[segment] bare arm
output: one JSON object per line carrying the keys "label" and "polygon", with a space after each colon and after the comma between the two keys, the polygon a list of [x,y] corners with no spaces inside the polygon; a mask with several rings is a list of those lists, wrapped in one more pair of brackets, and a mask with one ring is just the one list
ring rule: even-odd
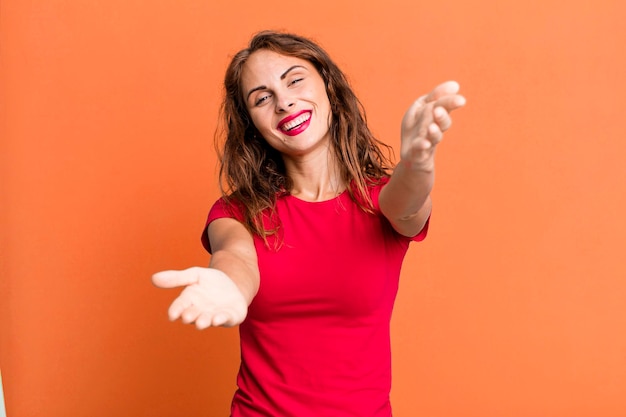
{"label": "bare arm", "polygon": [[225,273],[235,283],[249,305],[258,291],[260,278],[256,251],[252,236],[239,221],[228,218],[213,220],[208,229],[209,239],[213,253],[208,267],[217,269]]}
{"label": "bare arm", "polygon": [[416,100],[403,116],[401,134],[401,158],[388,183],[381,191],[379,201],[381,211],[399,233],[405,236],[415,236],[424,226],[430,214],[432,205],[430,195],[434,182],[434,157],[437,146],[443,138],[443,134],[451,125],[450,112],[465,105],[465,98],[458,94],[459,87],[456,82],[446,82],[436,87],[431,93]]}
{"label": "bare arm", "polygon": [[185,287],[179,296],[172,303],[168,312],[171,320],[181,319],[184,323],[194,323],[200,329],[215,326],[234,326],[242,323],[247,314],[247,308],[258,291],[260,280],[256,252],[252,237],[242,224],[232,219],[225,218],[215,220],[209,225],[208,232],[213,254],[208,268],[194,267],[184,270],[163,271],[153,275],[152,280],[156,286],[163,288]]}

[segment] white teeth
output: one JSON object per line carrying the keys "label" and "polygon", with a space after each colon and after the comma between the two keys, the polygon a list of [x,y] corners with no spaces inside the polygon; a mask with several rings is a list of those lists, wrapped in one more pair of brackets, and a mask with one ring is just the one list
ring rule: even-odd
{"label": "white teeth", "polygon": [[291,130],[296,127],[305,122],[310,118],[311,114],[310,112],[306,112],[300,116],[286,123],[281,126],[281,129],[285,131]]}

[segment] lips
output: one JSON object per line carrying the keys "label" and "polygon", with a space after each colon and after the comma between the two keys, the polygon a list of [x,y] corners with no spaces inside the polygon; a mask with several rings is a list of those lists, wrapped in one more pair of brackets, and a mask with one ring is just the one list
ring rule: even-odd
{"label": "lips", "polygon": [[283,133],[289,136],[295,136],[301,133],[308,128],[311,120],[311,110],[304,110],[297,113],[286,117],[278,123],[277,128]]}

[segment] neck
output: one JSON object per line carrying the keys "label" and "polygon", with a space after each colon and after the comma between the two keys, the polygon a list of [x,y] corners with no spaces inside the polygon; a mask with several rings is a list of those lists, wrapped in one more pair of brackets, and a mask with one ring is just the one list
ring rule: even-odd
{"label": "neck", "polygon": [[287,174],[292,181],[293,185],[291,192],[292,195],[306,201],[324,201],[334,198],[345,190],[346,186],[345,182],[341,176],[338,162],[330,152],[316,156],[310,156],[305,159],[285,159],[285,163]]}

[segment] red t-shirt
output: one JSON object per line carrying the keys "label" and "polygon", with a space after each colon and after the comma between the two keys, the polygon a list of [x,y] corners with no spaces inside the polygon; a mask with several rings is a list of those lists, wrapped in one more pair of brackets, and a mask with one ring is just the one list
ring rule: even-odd
{"label": "red t-shirt", "polygon": [[[282,246],[277,250],[264,244],[262,238],[254,237],[260,272],[260,288],[250,306],[246,320],[240,325],[241,365],[237,380],[238,388],[232,403],[232,417],[315,417],[330,416],[391,417],[389,397],[391,381],[390,320],[398,285],[401,264],[411,240],[420,241],[426,237],[427,226],[414,238],[406,238],[396,233],[378,209],[378,199],[383,184],[369,188],[376,208],[376,214],[367,214],[354,203],[346,192],[331,200],[320,202],[307,202],[292,196],[280,197],[275,206],[281,222]],[[218,200],[209,213],[207,223],[222,217],[242,218],[237,214],[231,215],[222,200]],[[203,243],[210,253],[205,227]]]}

